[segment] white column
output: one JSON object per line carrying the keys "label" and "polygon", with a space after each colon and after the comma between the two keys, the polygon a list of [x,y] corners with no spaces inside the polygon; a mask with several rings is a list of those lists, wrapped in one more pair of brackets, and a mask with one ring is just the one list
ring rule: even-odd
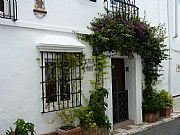
{"label": "white column", "polygon": [[130,120],[134,120],[134,123],[137,124],[142,123],[142,92],[141,88],[142,86],[141,82],[142,74],[142,67],[141,60],[140,56],[136,55],[135,54],[133,59],[125,59],[125,67],[129,67],[129,71],[126,71],[125,74],[125,86],[128,91],[128,100],[129,118]]}
{"label": "white column", "polygon": [[[107,79],[104,79],[104,86],[107,90],[108,88],[109,95],[107,96],[109,97],[104,100],[108,103],[108,107],[106,113],[107,114],[111,124],[112,124],[113,127],[113,108],[112,93],[112,85],[111,74],[112,76],[111,71],[111,65],[110,67],[111,63],[111,59],[109,58],[107,58],[107,61],[109,66],[105,69],[108,74],[107,74],[103,76]],[[111,129],[113,129],[112,127]]]}
{"label": "white column", "polygon": [[134,75],[135,79],[135,101],[136,105],[135,103],[136,116],[134,120],[134,123],[137,124],[142,123],[142,85],[141,81],[142,73],[142,66],[141,57],[136,55],[135,56],[135,77]]}

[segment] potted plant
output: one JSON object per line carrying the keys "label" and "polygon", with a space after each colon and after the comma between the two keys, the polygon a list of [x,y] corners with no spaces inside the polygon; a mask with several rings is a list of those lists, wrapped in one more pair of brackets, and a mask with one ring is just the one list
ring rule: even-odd
{"label": "potted plant", "polygon": [[172,110],[173,100],[172,96],[170,96],[166,90],[161,90],[159,93],[159,95],[162,99],[164,104],[161,110],[160,111],[160,117],[169,117]]}
{"label": "potted plant", "polygon": [[74,108],[72,108],[66,109],[64,108],[58,112],[57,113],[57,114],[61,120],[62,126],[57,129],[57,134],[60,135],[80,135],[80,131],[81,131],[80,127],[77,127],[75,124],[76,119],[76,115],[74,111]]}
{"label": "potted plant", "polygon": [[162,107],[163,109],[164,103],[162,99],[160,95],[159,97],[159,93],[156,90],[151,88],[151,87],[148,88],[144,89],[143,92],[143,97],[144,97],[142,105],[143,115],[144,121],[147,122],[151,123],[156,121],[160,119],[160,115],[159,111]]}
{"label": "potted plant", "polygon": [[77,113],[78,118],[80,119],[81,131],[81,135],[109,135],[109,130],[111,125],[107,116],[105,113],[107,105],[108,104],[104,102],[104,98],[108,95],[108,93],[107,89],[103,88],[99,88],[91,92],[90,99],[88,105],[82,107],[76,111]]}
{"label": "potted plant", "polygon": [[[78,117],[80,121],[81,131],[82,132],[81,135],[85,134],[85,132],[88,132],[87,129],[92,129],[96,128],[96,124],[93,117],[93,113],[94,113],[90,108],[88,105],[83,105],[85,106],[82,106],[78,109],[76,111],[77,117]],[[91,133],[86,134],[88,135]]]}
{"label": "potted plant", "polygon": [[10,126],[10,130],[7,130],[6,135],[27,135],[32,134],[30,135],[35,135],[34,126],[34,124],[27,122],[26,123],[23,119],[19,119],[14,123],[16,126],[14,131]]}

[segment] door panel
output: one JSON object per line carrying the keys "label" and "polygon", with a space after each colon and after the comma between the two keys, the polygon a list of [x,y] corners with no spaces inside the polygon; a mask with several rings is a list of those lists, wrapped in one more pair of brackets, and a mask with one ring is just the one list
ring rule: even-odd
{"label": "door panel", "polygon": [[113,101],[113,122],[114,124],[128,119],[128,92],[129,91],[125,90],[125,76],[124,63],[124,59],[116,58],[112,58],[111,62],[113,67],[112,70],[112,83]]}

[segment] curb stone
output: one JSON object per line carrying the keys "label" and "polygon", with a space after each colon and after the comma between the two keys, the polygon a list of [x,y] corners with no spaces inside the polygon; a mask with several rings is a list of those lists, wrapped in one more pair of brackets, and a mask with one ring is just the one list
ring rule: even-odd
{"label": "curb stone", "polygon": [[168,118],[163,118],[158,121],[157,121],[153,123],[143,123],[140,125],[130,125],[126,127],[130,128],[126,130],[125,128],[120,128],[113,131],[116,133],[111,133],[111,135],[129,135],[143,131],[155,126],[165,123],[166,123],[180,117],[180,113],[174,113],[176,112],[172,113],[170,117]]}

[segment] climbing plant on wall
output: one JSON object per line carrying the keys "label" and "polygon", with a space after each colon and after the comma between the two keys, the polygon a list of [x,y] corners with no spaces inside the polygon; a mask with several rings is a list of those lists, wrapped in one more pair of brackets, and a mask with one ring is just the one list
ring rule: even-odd
{"label": "climbing plant on wall", "polygon": [[143,72],[145,77],[145,83],[146,87],[145,87],[144,91],[148,91],[152,90],[157,80],[160,75],[158,71],[161,66],[161,61],[162,61],[168,58],[168,56],[166,53],[167,49],[164,43],[165,35],[165,30],[162,25],[155,26],[151,26],[148,22],[142,19],[135,17],[137,18],[125,19],[129,17],[123,16],[123,17],[118,13],[112,13],[108,11],[107,14],[99,14],[99,17],[94,18],[94,20],[90,23],[91,25],[87,28],[93,32],[90,34],[78,34],[78,37],[85,41],[89,42],[89,43],[93,48],[93,54],[98,56],[107,51],[112,52],[119,52],[123,55],[132,58],[135,53],[141,56],[143,68]]}
{"label": "climbing plant on wall", "polygon": [[81,39],[87,41],[94,49],[94,54],[98,55],[106,51],[115,52],[119,52],[123,55],[131,57],[133,57],[134,53],[135,53],[141,56],[142,60],[143,68],[143,72],[145,76],[145,83],[147,87],[154,85],[159,75],[158,72],[158,67],[161,67],[161,61],[167,59],[168,55],[165,53],[167,50],[166,45],[164,45],[165,34],[165,30],[162,25],[152,27],[148,22],[139,18],[132,18],[131,20],[127,20],[125,17],[117,16],[120,14],[115,14],[113,15],[109,13],[110,14],[101,14],[99,18],[94,18],[94,19],[91,23],[91,27],[87,27],[93,32],[90,34],[78,34]]}

